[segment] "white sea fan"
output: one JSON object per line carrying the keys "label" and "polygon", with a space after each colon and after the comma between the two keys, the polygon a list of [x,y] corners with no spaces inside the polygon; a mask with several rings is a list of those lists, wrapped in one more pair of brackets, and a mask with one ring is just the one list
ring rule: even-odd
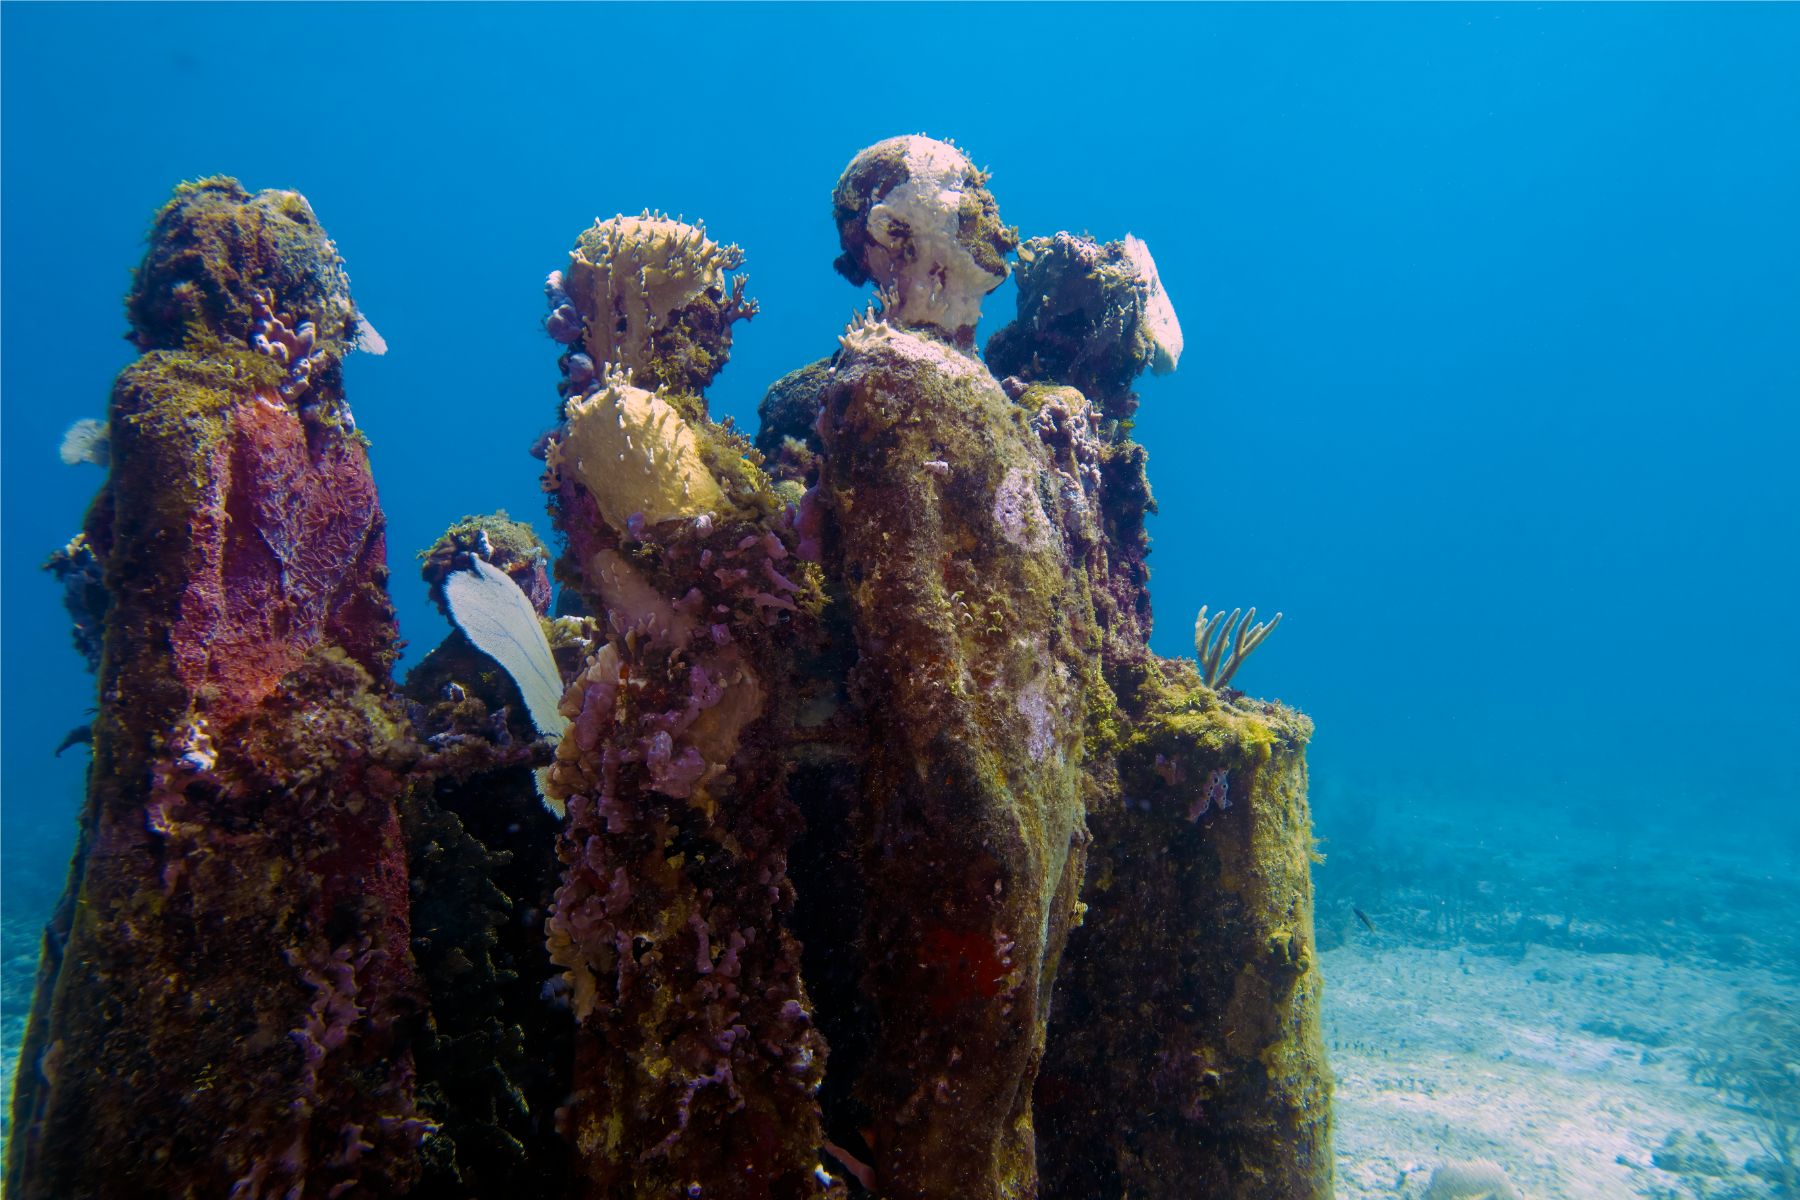
{"label": "white sea fan", "polygon": [[[538,615],[530,600],[509,575],[479,558],[474,558],[472,570],[454,572],[444,580],[444,591],[454,620],[471,642],[505,669],[518,686],[535,727],[547,737],[560,740],[570,721],[557,710],[564,687]],[[543,792],[547,770],[539,769],[536,777],[547,808],[560,817],[564,807]]]}
{"label": "white sea fan", "polygon": [[110,431],[106,422],[92,418],[84,418],[71,425],[64,435],[60,448],[61,461],[69,466],[87,462],[105,468],[110,464]]}
{"label": "white sea fan", "polygon": [[454,572],[445,579],[444,588],[454,620],[474,644],[497,661],[518,684],[534,724],[546,736],[561,737],[569,721],[557,711],[564,687],[536,610],[529,599],[509,575],[484,560],[475,557],[472,570]]}
{"label": "white sea fan", "polygon": [[363,314],[358,313],[356,319],[356,329],[355,346],[358,350],[374,355],[384,355],[388,348],[386,341],[372,325]]}

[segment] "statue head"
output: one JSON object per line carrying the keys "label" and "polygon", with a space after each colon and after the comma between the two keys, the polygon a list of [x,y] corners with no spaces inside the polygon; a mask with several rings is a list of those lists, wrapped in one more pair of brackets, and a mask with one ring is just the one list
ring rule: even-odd
{"label": "statue head", "polygon": [[635,371],[639,386],[700,394],[730,355],[732,323],[755,315],[757,304],[744,296],[745,277],[725,275],[743,264],[743,253],[737,245],[720,245],[707,237],[704,224],[692,225],[646,209],[641,215],[598,221],[578,238],[567,272],[553,272],[545,285],[551,311],[545,327],[554,339],[572,348],[562,363],[566,374],[564,394],[585,393],[603,387],[602,376],[609,366]]}
{"label": "statue head", "polygon": [[886,139],[860,152],[843,172],[834,193],[834,210],[843,252],[834,265],[852,284],[873,281],[890,296],[886,318],[901,326],[934,326],[964,345],[971,343],[982,298],[1008,277],[1005,256],[1018,246],[1017,230],[1002,224],[985,175],[955,146],[920,135]]}

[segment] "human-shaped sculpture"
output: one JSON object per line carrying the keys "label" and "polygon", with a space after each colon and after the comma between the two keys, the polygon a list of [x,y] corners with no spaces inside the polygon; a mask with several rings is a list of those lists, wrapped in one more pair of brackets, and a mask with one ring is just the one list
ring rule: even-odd
{"label": "human-shaped sculpture", "polygon": [[727,358],[732,324],[755,310],[723,276],[742,256],[690,225],[648,213],[598,222],[576,242],[567,276],[551,275],[549,334],[572,349],[563,356],[563,421],[546,443],[546,484],[565,545],[557,574],[591,614],[591,648],[561,702],[569,724],[548,777],[547,795],[567,808],[557,850],[564,872],[544,927],[575,1021],[571,1090],[556,1119],[572,1149],[573,1194],[595,1200],[703,1195],[714,1200],[843,1195],[819,1166],[818,1089],[826,1058],[800,977],[800,947],[786,927],[794,896],[785,856],[799,822],[785,794],[781,733],[794,725],[790,643],[803,639],[822,602],[816,566],[799,558],[792,512],[728,426],[709,421],[701,392]]}
{"label": "human-shaped sculpture", "polygon": [[971,350],[982,297],[1004,280],[1016,233],[1002,225],[984,174],[956,147],[920,136],[885,140],[855,156],[834,195],[846,278],[877,283],[886,307],[852,323],[820,397],[818,496],[825,512],[824,568],[847,606],[856,654],[849,687],[868,733],[854,818],[867,901],[862,942],[876,1028],[853,1095],[868,1117],[869,1167],[880,1195],[897,1198],[1029,1196],[1037,1188],[1030,1100],[1056,965],[1075,915],[1084,859],[1084,745],[1112,701],[1099,673],[1098,636],[1085,577],[1069,571],[1063,524],[1040,484],[1050,476],[1047,452],[1027,419]]}

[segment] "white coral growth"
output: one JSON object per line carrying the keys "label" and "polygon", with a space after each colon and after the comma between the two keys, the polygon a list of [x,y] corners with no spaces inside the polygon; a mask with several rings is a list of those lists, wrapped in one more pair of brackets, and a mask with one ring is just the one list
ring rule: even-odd
{"label": "white coral growth", "polygon": [[866,161],[899,153],[905,176],[874,204],[867,215],[869,274],[895,291],[894,317],[904,325],[930,324],[951,331],[976,325],[983,297],[1004,281],[1005,274],[992,274],[978,263],[963,241],[965,200],[972,182],[980,178],[967,156],[952,144],[920,135],[888,139],[861,152],[844,171],[847,179]]}
{"label": "white coral growth", "polygon": [[[454,572],[444,580],[444,590],[454,621],[474,645],[497,662],[516,682],[535,727],[547,738],[561,739],[570,722],[559,710],[564,687],[535,606],[509,575],[480,558],[473,558],[471,570]],[[560,818],[564,807],[545,793],[546,771],[538,771],[538,785],[547,807]]]}
{"label": "white coral growth", "polygon": [[71,425],[64,435],[60,448],[61,461],[68,465],[90,463],[105,468],[110,464],[110,432],[108,424],[95,418],[84,418]]}
{"label": "white coral growth", "polygon": [[454,572],[445,579],[444,589],[453,618],[472,643],[499,663],[518,685],[534,724],[545,736],[560,737],[568,723],[558,710],[564,688],[541,623],[529,598],[507,573],[479,558],[473,558],[471,570]]}

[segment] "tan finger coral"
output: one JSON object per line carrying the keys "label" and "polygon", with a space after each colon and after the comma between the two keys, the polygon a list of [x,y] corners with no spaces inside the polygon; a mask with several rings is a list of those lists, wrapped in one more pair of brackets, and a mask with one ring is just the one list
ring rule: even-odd
{"label": "tan finger coral", "polygon": [[666,402],[654,393],[631,385],[629,371],[615,368],[607,373],[604,387],[589,397],[570,400],[567,409],[567,431],[549,451],[548,463],[552,470],[571,470],[594,498],[606,524],[623,533],[635,514],[648,524],[724,510],[728,507],[723,491],[703,461],[693,428]]}
{"label": "tan finger coral", "polygon": [[709,290],[725,291],[724,271],[740,267],[744,256],[737,245],[720,246],[706,237],[703,225],[693,226],[648,210],[635,217],[618,216],[597,223],[581,235],[572,254],[565,287],[583,319],[585,348],[595,364],[623,366],[643,374],[648,369],[652,336],[674,316]]}

